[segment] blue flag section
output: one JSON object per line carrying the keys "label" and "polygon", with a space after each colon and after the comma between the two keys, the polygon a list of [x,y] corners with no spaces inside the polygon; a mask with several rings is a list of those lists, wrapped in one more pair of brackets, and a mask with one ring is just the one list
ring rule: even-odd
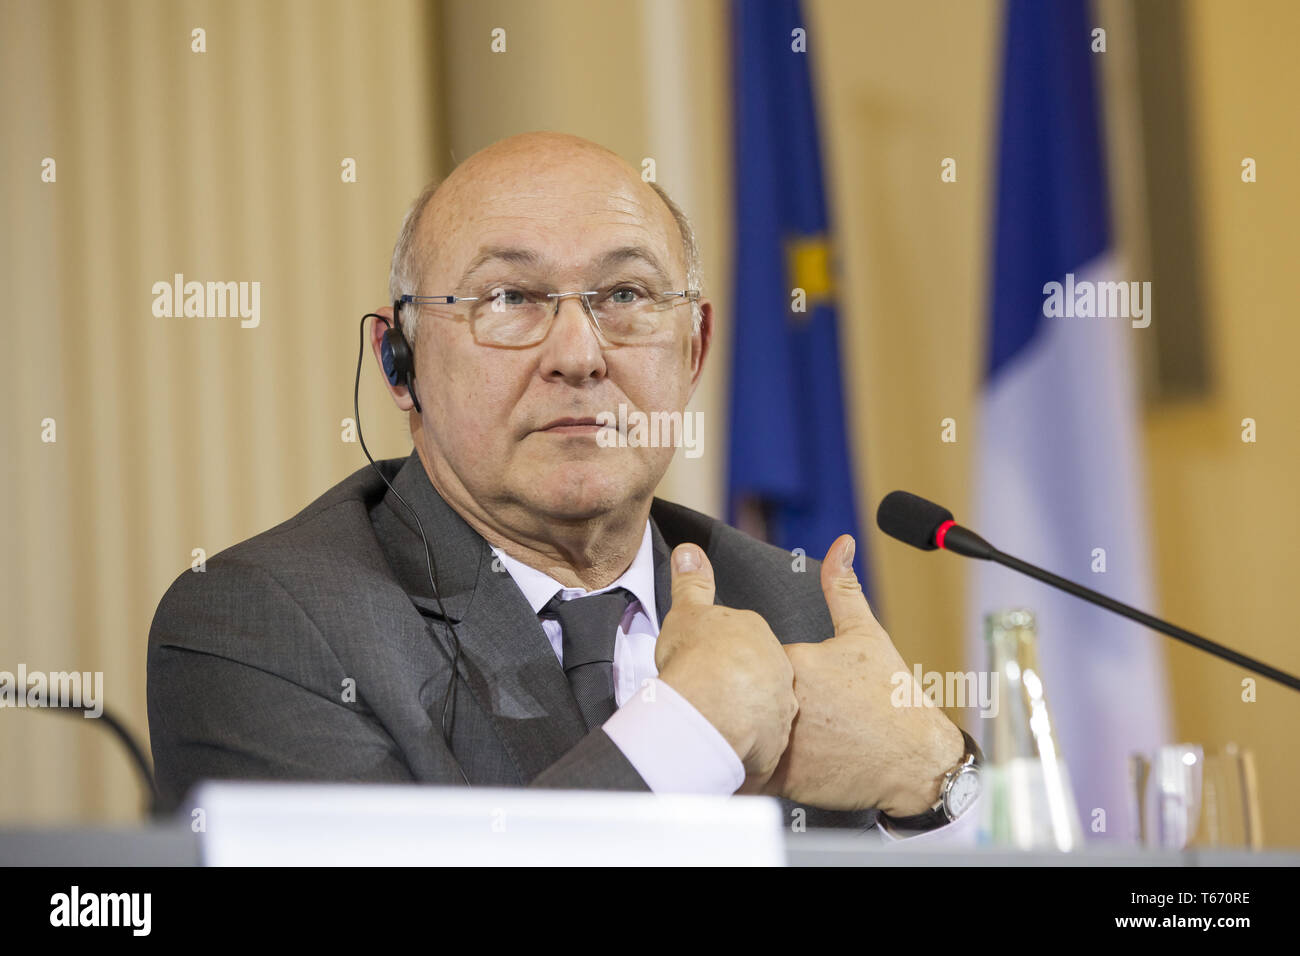
{"label": "blue flag section", "polygon": [[764,535],[774,544],[820,559],[838,535],[851,532],[860,542],[854,559],[860,580],[866,588],[866,552],[858,522],[841,371],[831,247],[809,59],[804,44],[806,25],[797,0],[738,0],[733,4],[736,195],[736,261],[727,492],[729,520],[752,531],[754,514],[761,515]]}
{"label": "blue flag section", "polygon": [[[1133,279],[1112,246],[1096,55],[1090,49],[1091,20],[1085,0],[1010,0],[1007,7],[998,146],[990,313],[972,525],[1000,548],[1140,608],[1155,607],[1148,556],[1140,407],[1132,352],[1143,327],[1124,317],[1048,309],[1048,283],[1083,289]],[[1138,625],[987,562],[972,562],[970,653],[975,662],[988,660],[978,623],[988,611],[1025,606],[1036,613],[1044,691],[1085,834],[1089,840],[1133,842],[1138,829],[1128,758],[1170,741],[1163,639]]]}
{"label": "blue flag section", "polygon": [[1022,354],[1044,322],[1043,285],[1106,253],[1111,245],[1107,188],[1099,127],[1100,114],[1088,43],[1072,39],[1090,36],[1086,0],[1043,3],[1032,0],[1011,0],[1007,14],[995,210],[996,231],[993,267],[993,303],[987,376],[991,380],[1015,357]]}

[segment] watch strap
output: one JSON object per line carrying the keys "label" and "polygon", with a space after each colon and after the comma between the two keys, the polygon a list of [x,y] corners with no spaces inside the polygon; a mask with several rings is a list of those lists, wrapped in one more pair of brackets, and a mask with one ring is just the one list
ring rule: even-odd
{"label": "watch strap", "polygon": [[945,798],[948,787],[952,780],[965,766],[981,767],[985,760],[977,743],[963,728],[961,732],[965,743],[965,750],[961,761],[947,772],[937,801],[931,808],[918,814],[902,817],[892,817],[882,811],[877,813],[877,821],[890,830],[922,831],[935,829],[951,822],[945,807]]}

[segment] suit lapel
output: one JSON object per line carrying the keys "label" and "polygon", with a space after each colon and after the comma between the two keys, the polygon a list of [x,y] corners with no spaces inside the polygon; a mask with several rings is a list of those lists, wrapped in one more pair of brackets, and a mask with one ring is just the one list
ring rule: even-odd
{"label": "suit lapel", "polygon": [[[671,568],[670,561],[672,549],[683,541],[668,542],[659,525],[652,514],[650,521],[655,573],[656,611],[658,615],[658,626],[662,629],[664,621],[671,607]],[[715,590],[714,605],[722,603]],[[707,551],[707,546],[700,544],[701,549]]]}
{"label": "suit lapel", "polygon": [[489,714],[499,739],[526,782],[560,758],[586,734],[585,725],[567,681],[539,621],[508,572],[497,563],[489,546],[435,491],[416,453],[412,453],[393,480],[394,489],[414,508],[435,551],[436,575],[442,590],[441,608],[430,586],[423,545],[411,514],[389,492],[385,502],[408,532],[394,545],[395,570],[405,591],[446,648],[452,647],[448,621],[454,625],[461,652],[460,674],[485,713]]}
{"label": "suit lapel", "polygon": [[664,620],[671,607],[671,578],[670,559],[671,549],[666,542],[658,525],[652,517],[650,521],[653,553],[656,605],[656,612],[658,616],[658,626],[662,628]]}

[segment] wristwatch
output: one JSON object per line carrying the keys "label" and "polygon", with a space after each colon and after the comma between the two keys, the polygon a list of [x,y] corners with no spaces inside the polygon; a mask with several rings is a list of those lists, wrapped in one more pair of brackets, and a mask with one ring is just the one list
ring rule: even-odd
{"label": "wristwatch", "polygon": [[945,773],[938,800],[930,809],[921,813],[904,817],[891,817],[882,812],[878,813],[877,822],[889,830],[923,831],[937,828],[955,820],[970,808],[980,793],[980,770],[985,760],[976,742],[965,730],[961,730],[966,745],[963,757],[956,765]]}

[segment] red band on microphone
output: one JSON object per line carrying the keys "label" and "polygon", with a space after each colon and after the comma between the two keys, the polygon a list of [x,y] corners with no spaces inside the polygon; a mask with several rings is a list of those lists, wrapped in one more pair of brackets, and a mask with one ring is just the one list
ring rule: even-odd
{"label": "red band on microphone", "polygon": [[935,544],[940,549],[944,549],[944,540],[948,530],[955,525],[955,520],[950,519],[942,523],[935,533]]}

